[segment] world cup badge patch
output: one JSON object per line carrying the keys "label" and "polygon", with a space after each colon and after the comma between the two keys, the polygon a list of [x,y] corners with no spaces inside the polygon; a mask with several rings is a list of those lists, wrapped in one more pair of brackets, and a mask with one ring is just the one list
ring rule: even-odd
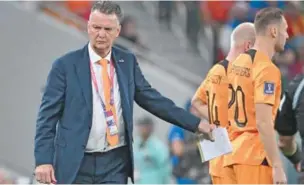
{"label": "world cup badge patch", "polygon": [[264,94],[269,95],[273,95],[274,93],[275,86],[274,83],[270,82],[265,82],[264,85]]}

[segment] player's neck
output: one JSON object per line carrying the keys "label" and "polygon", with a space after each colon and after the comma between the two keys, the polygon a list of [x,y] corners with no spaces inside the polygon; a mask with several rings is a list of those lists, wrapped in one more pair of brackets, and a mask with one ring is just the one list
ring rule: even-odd
{"label": "player's neck", "polygon": [[232,48],[229,52],[226,57],[226,60],[230,61],[228,62],[232,62],[242,53],[238,51],[237,50]]}
{"label": "player's neck", "polygon": [[254,49],[265,54],[271,59],[275,53],[274,46],[271,44],[269,44],[273,42],[268,39],[263,37],[264,38],[260,37],[258,39],[257,37],[254,45],[252,49]]}

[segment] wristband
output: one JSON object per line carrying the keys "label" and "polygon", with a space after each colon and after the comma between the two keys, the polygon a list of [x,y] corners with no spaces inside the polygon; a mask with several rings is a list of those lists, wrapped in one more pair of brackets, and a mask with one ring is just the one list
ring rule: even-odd
{"label": "wristband", "polygon": [[294,164],[295,164],[299,163],[302,159],[302,154],[299,146],[297,143],[297,148],[296,152],[292,155],[290,156],[286,156],[288,155],[284,154],[287,159],[289,159],[289,161],[293,163]]}

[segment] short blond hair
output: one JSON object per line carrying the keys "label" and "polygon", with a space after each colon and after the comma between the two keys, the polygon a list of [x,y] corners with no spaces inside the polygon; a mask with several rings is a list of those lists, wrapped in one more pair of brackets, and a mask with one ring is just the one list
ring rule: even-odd
{"label": "short blond hair", "polygon": [[231,48],[243,43],[244,41],[248,40],[254,43],[255,39],[255,31],[254,24],[250,22],[244,22],[237,26],[232,32],[230,38],[230,44]]}

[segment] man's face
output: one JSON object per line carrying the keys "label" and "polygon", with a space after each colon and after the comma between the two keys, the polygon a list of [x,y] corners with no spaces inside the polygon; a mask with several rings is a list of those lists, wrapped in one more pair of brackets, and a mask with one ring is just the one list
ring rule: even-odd
{"label": "man's face", "polygon": [[286,19],[283,16],[282,21],[279,25],[278,23],[277,29],[277,33],[278,31],[275,43],[275,50],[276,52],[280,52],[284,50],[286,41],[288,38],[289,37],[287,31],[288,26],[287,23]]}
{"label": "man's face", "polygon": [[114,14],[107,15],[98,11],[95,11],[91,13],[90,18],[88,22],[88,31],[89,39],[93,48],[97,51],[104,51],[109,50],[112,46],[114,41],[119,35],[121,27],[120,26],[119,21],[116,15]]}

